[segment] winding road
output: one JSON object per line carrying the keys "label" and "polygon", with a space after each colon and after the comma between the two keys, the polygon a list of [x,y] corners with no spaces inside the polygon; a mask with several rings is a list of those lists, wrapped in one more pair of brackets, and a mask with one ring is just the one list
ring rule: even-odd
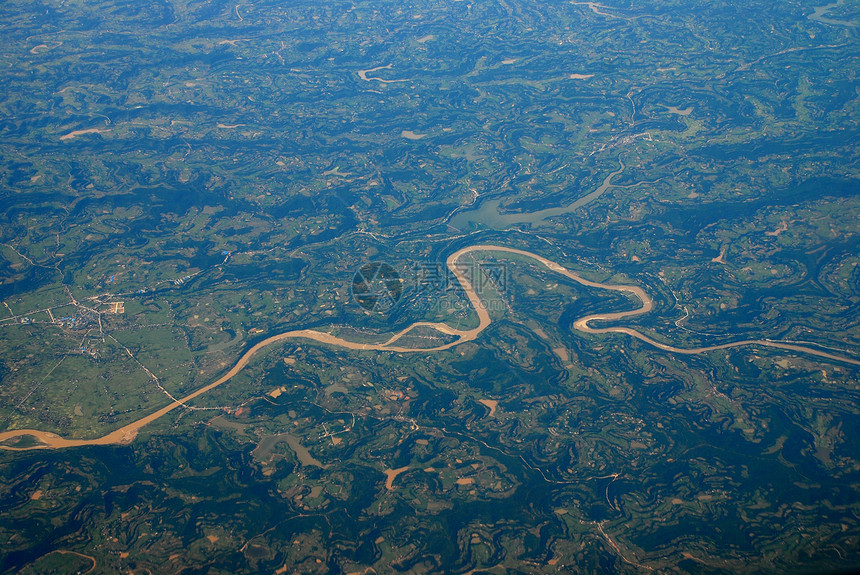
{"label": "winding road", "polygon": [[[0,433],[0,442],[31,436],[42,444],[25,447],[0,446],[8,450],[56,449],[92,445],[127,444],[134,440],[140,429],[172,411],[228,381],[241,371],[259,351],[275,343],[292,339],[307,339],[346,349],[365,351],[386,351],[404,353],[422,353],[446,350],[466,342],[475,340],[491,323],[490,315],[464,270],[457,264],[463,256],[475,252],[496,252],[520,255],[536,261],[548,269],[587,287],[630,293],[638,299],[642,305],[634,310],[589,315],[575,321],[573,325],[576,330],[589,334],[622,333],[662,350],[672,353],[690,355],[743,346],[756,345],[793,351],[860,366],[860,360],[828,353],[809,347],[769,340],[753,339],[697,348],[681,348],[658,342],[636,330],[626,327],[613,327],[595,328],[590,325],[593,321],[615,321],[648,313],[655,307],[652,299],[640,286],[605,284],[588,280],[552,261],[527,251],[497,245],[474,245],[457,250],[447,258],[446,265],[455,276],[479,319],[479,326],[466,330],[456,329],[445,323],[431,322],[417,322],[393,335],[384,343],[360,343],[343,339],[329,333],[313,330],[293,330],[270,337],[258,343],[248,350],[227,373],[215,381],[149,415],[101,437],[92,439],[67,439],[53,433],[28,429],[14,430]],[[396,345],[405,335],[417,327],[429,327],[447,335],[456,336],[456,340],[437,346],[420,348]]]}

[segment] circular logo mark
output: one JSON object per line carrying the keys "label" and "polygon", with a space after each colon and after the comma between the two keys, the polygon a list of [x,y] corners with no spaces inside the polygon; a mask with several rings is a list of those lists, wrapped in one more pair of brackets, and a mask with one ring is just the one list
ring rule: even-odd
{"label": "circular logo mark", "polygon": [[402,282],[396,271],[389,264],[378,262],[371,262],[360,267],[353,276],[351,288],[353,299],[364,309],[379,313],[385,313],[391,310],[398,302],[402,294]]}

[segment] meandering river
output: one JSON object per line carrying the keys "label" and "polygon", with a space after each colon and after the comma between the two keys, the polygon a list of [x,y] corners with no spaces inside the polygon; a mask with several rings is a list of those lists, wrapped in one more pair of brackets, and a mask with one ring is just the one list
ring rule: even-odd
{"label": "meandering river", "polygon": [[606,176],[603,182],[597,189],[566,206],[548,208],[531,212],[522,212],[504,213],[500,209],[502,198],[482,202],[477,208],[460,212],[454,215],[449,222],[452,227],[462,230],[467,230],[473,224],[500,230],[508,229],[511,225],[525,223],[535,226],[542,224],[546,219],[570,213],[590,203],[598,198],[611,188],[616,187],[622,187],[611,184],[613,178],[623,172],[625,166],[619,159],[620,168]]}
{"label": "meandering river", "polygon": [[[639,307],[628,311],[589,315],[574,321],[574,328],[582,333],[593,334],[621,333],[637,339],[666,352],[689,355],[742,346],[756,345],[804,353],[859,366],[860,360],[824,352],[813,348],[782,342],[760,339],[751,339],[697,348],[681,348],[659,342],[630,327],[591,327],[593,321],[615,321],[648,313],[654,308],[653,299],[639,286],[600,283],[588,280],[552,261],[528,251],[496,245],[474,245],[457,250],[447,258],[446,265],[455,276],[479,319],[478,327],[465,330],[453,328],[449,324],[433,322],[416,322],[381,343],[360,343],[344,339],[322,331],[304,329],[285,332],[265,339],[248,350],[229,371],[215,381],[149,415],[101,437],[92,439],[67,439],[53,433],[29,429],[14,430],[0,433],[0,442],[32,436],[42,444],[25,447],[0,446],[9,450],[53,449],[93,445],[125,444],[131,442],[142,428],[172,411],[230,380],[244,368],[258,352],[278,342],[295,339],[305,339],[346,349],[364,351],[385,351],[403,353],[427,353],[446,350],[466,342],[475,340],[491,323],[490,315],[464,270],[457,264],[463,256],[476,252],[508,253],[526,257],[536,261],[548,269],[587,287],[630,293],[642,303]],[[421,348],[396,345],[412,329],[422,326],[429,327],[448,335],[457,336],[455,340],[441,345]]]}

